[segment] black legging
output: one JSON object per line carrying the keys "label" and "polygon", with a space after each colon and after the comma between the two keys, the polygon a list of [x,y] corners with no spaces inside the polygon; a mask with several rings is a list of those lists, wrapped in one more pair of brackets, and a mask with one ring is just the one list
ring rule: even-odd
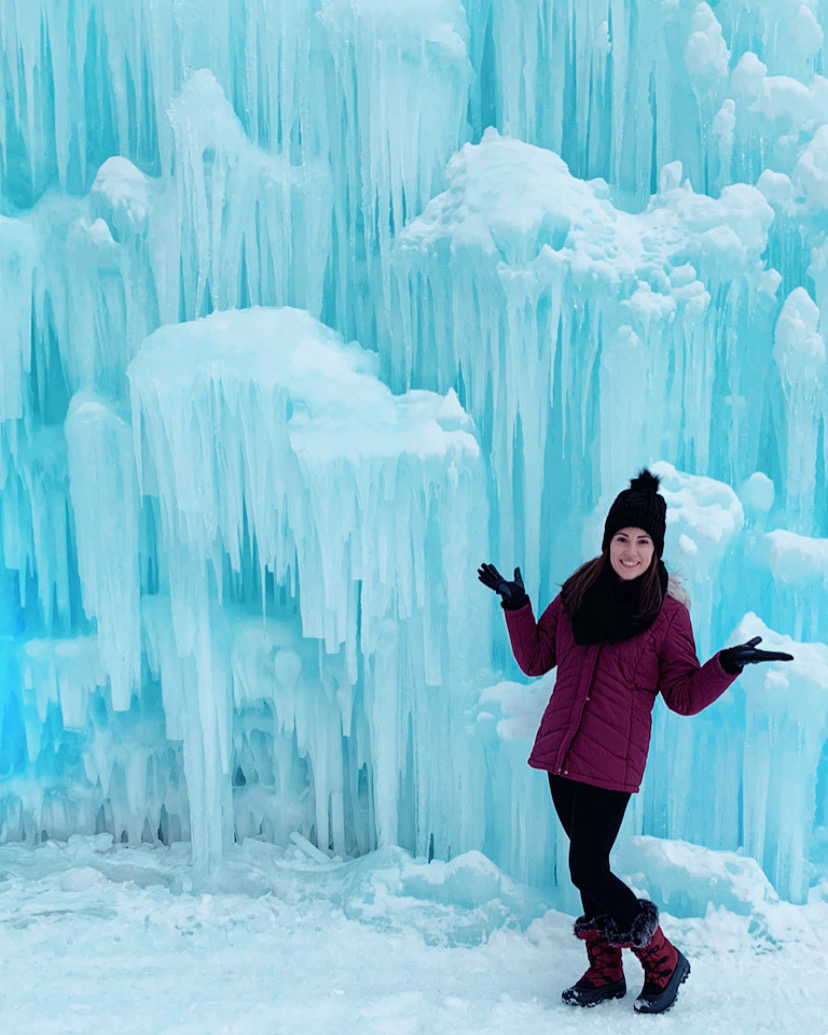
{"label": "black legging", "polygon": [[628,931],[640,908],[637,896],[610,871],[609,855],[618,833],[631,793],[598,788],[549,773],[549,783],[555,810],[570,841],[569,864],[572,882],[580,892],[585,916],[590,919],[603,914],[610,914],[621,932]]}

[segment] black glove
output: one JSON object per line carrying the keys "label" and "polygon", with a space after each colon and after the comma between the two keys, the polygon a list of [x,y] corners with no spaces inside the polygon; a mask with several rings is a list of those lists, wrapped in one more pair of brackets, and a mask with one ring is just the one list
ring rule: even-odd
{"label": "black glove", "polygon": [[756,650],[756,645],[761,642],[761,637],[757,636],[743,644],[724,649],[719,654],[719,659],[722,667],[728,674],[737,675],[741,673],[745,665],[773,661],[793,661],[793,656],[787,653],[761,650]]}
{"label": "black glove", "polygon": [[514,581],[507,581],[492,564],[483,563],[478,570],[478,578],[484,585],[498,593],[502,599],[501,604],[504,609],[515,610],[524,606],[528,601],[519,567],[514,569]]}

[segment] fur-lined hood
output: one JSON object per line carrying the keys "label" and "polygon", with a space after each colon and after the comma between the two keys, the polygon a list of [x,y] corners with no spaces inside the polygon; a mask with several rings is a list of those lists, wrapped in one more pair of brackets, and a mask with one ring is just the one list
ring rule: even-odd
{"label": "fur-lined hood", "polygon": [[690,598],[684,586],[683,581],[680,576],[673,574],[669,574],[667,589],[667,594],[690,610],[691,604]]}

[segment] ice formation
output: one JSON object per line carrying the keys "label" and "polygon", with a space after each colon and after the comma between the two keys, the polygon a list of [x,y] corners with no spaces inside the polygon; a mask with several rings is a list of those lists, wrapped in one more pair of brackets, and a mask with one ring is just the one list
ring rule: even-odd
{"label": "ice formation", "polygon": [[747,675],[715,706],[691,721],[657,710],[649,775],[628,816],[628,831],[752,856],[781,895],[800,900],[828,862],[828,457],[825,450],[828,148],[825,9],[814,0],[427,0],[220,0],[206,21],[197,3],[0,0],[5,102],[0,115],[0,694],[0,840],[31,842],[106,831],[123,843],[189,840],[200,873],[216,866],[229,839],[305,840],[324,854],[398,845],[431,859],[479,850],[512,875],[549,888],[566,862],[542,781],[524,765],[535,723],[555,676],[529,687],[517,678],[496,607],[474,579],[480,560],[520,566],[539,610],[576,563],[595,552],[607,503],[643,463],[655,466],[670,506],[666,562],[683,577],[702,654],[753,631],[791,648],[796,664]]}

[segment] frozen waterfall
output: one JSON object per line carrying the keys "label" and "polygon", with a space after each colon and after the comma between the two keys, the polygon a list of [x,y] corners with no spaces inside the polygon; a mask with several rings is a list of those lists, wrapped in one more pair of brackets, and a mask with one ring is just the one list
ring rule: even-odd
{"label": "frozen waterfall", "polygon": [[796,655],[792,665],[748,673],[713,707],[690,721],[657,709],[648,776],[627,817],[625,830],[751,855],[782,895],[801,902],[828,864],[828,371],[821,311],[828,303],[828,3],[818,0],[220,0],[209,7],[178,0],[0,0],[5,105],[0,111],[0,842],[32,843],[106,831],[123,843],[189,841],[201,876],[219,865],[227,843],[255,836],[283,844],[298,833],[325,853],[355,855],[393,844],[430,859],[478,849],[514,876],[551,890],[564,861],[544,783],[524,762],[554,675],[527,685],[512,662],[498,609],[475,580],[479,561],[521,566],[538,609],[579,561],[596,553],[607,504],[641,465],[654,466],[669,505],[666,563],[683,577],[702,654],[752,634]]}

